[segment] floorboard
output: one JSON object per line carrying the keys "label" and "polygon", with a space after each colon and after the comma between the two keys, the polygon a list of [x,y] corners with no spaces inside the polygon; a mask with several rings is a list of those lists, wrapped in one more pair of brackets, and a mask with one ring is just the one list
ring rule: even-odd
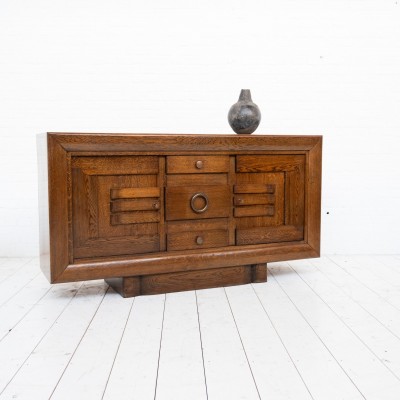
{"label": "floorboard", "polygon": [[379,400],[383,398],[389,400],[397,400],[400,392],[400,381],[387,367],[343,321],[297,274],[292,274],[289,266],[284,263],[278,263],[271,267],[272,272],[278,283],[291,299],[296,307],[328,349],[365,398]]}
{"label": "floorboard", "polygon": [[[226,288],[226,292],[237,327],[257,384],[261,399],[288,400],[299,400],[312,398],[293,361],[260,301],[251,285],[245,285]],[[260,286],[265,284],[254,284]]]}
{"label": "floorboard", "polygon": [[[275,270],[276,275],[271,275],[268,284],[256,285],[255,289],[264,307],[268,313],[272,321],[312,396],[315,399],[327,400],[348,399],[363,399],[362,395],[343,369],[340,364],[298,309],[279,284],[276,277],[279,273]],[[316,306],[313,311],[320,317],[320,310]],[[277,264],[270,264],[272,268]]]}
{"label": "floorboard", "polygon": [[225,292],[223,288],[217,288],[197,291],[200,328],[203,347],[204,361],[208,398],[209,400],[232,399],[246,399],[251,400],[260,398],[249,363],[247,358],[230,309]]}
{"label": "floorboard", "polygon": [[77,400],[96,399],[101,399],[104,393],[113,362],[126,326],[128,316],[132,306],[133,298],[125,299],[111,289],[109,289],[105,297],[97,311],[86,332],[69,362],[51,396],[51,399],[73,399]]}
{"label": "floorboard", "polygon": [[[96,281],[83,284],[57,321],[46,334],[7,387],[3,394],[5,399],[46,399],[50,397],[60,378],[86,331],[104,296],[107,287],[103,282]],[[46,379],[42,379],[45,375]]]}
{"label": "floorboard", "polygon": [[[2,392],[25,362],[40,342],[43,337],[56,322],[59,317],[74,297],[81,284],[63,284],[55,286],[40,300],[24,318],[0,343],[0,394]],[[47,378],[43,375],[43,379]]]}
{"label": "floorboard", "polygon": [[22,399],[149,400],[187,399],[272,400],[398,400],[400,396],[400,255],[336,255],[315,259],[268,264],[269,282],[256,284],[123,299],[101,280],[50,285],[41,273],[38,258],[0,258],[0,400]]}
{"label": "floorboard", "polygon": [[197,311],[196,294],[193,290],[186,292],[167,294],[166,299],[159,365],[157,380],[156,396],[155,400],[184,400],[188,399],[195,400],[200,400],[207,399],[207,394],[205,381],[202,351]]}
{"label": "floorboard", "polygon": [[118,400],[130,399],[153,400],[155,396],[155,391],[157,379],[157,373],[164,311],[165,295],[155,295],[153,296],[142,296],[135,298],[128,320],[112,369],[103,398],[109,400],[120,399]]}

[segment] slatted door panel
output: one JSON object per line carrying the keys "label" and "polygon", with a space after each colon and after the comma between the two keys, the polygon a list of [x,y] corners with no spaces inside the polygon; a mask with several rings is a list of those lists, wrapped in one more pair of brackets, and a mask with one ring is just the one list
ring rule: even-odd
{"label": "slatted door panel", "polygon": [[159,224],[162,204],[161,198],[162,188],[158,187],[159,157],[147,156],[114,157],[74,157],[72,161],[72,187],[73,193],[72,214],[73,236],[73,254],[75,259],[116,255],[125,255],[160,251],[160,246]]}
{"label": "slatted door panel", "polygon": [[303,240],[304,236],[305,169],[305,155],[257,155],[255,156],[236,156],[236,181],[234,187],[234,214],[236,222],[236,241],[238,245],[294,241]]}

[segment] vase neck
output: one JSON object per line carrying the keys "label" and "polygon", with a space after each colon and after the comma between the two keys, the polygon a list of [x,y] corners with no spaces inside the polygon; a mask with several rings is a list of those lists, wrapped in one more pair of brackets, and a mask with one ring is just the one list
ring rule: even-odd
{"label": "vase neck", "polygon": [[239,97],[239,101],[252,101],[251,96],[250,90],[248,89],[242,89]]}

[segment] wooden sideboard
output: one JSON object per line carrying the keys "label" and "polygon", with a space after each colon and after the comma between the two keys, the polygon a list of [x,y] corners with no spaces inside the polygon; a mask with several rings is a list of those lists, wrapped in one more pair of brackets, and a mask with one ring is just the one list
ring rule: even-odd
{"label": "wooden sideboard", "polygon": [[41,266],[50,283],[56,283],[103,278],[124,297],[266,281],[267,277],[266,262],[319,257],[320,241],[321,155],[322,136],[122,134],[49,133],[38,138],[39,166]]}

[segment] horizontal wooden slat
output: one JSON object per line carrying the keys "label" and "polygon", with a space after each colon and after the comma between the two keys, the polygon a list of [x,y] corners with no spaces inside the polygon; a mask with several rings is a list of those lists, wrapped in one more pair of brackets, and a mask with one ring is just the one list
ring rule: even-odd
{"label": "horizontal wooden slat", "polygon": [[160,201],[158,197],[152,198],[142,198],[130,199],[124,200],[126,199],[121,199],[115,200],[111,202],[111,212],[132,211],[158,210],[161,206]]}
{"label": "horizontal wooden slat", "polygon": [[284,242],[302,240],[304,236],[303,231],[303,227],[287,226],[283,225],[281,226],[274,226],[253,228],[245,229],[241,229],[236,231],[236,245],[242,245],[269,243]]}
{"label": "horizontal wooden slat", "polygon": [[72,158],[72,168],[80,168],[87,175],[117,175],[140,174],[157,174],[159,169],[158,156],[99,156],[91,157],[80,156]]}
{"label": "horizontal wooden slat", "polygon": [[275,185],[271,184],[244,183],[242,184],[238,184],[234,185],[234,193],[266,193],[271,194],[275,193]]}
{"label": "horizontal wooden slat", "polygon": [[229,172],[229,156],[209,156],[200,155],[196,156],[167,156],[167,174],[180,173],[206,173]]}
{"label": "horizontal wooden slat", "polygon": [[131,188],[111,189],[111,199],[132,198],[143,198],[160,197],[160,187],[144,187],[142,188]]}
{"label": "horizontal wooden slat", "polygon": [[178,186],[201,185],[228,185],[228,174],[176,174],[178,175],[172,174],[174,175],[167,175],[167,186],[171,187],[172,186]]}
{"label": "horizontal wooden slat", "polygon": [[184,221],[169,221],[166,226],[167,233],[179,233],[185,231],[191,231],[214,230],[228,230],[228,218],[217,218],[215,219],[194,220]]}
{"label": "horizontal wooden slat", "polygon": [[234,205],[237,206],[258,205],[265,204],[271,204],[271,205],[275,203],[275,195],[273,194],[240,194],[234,196]]}
{"label": "horizontal wooden slat", "polygon": [[167,236],[167,251],[198,249],[219,247],[223,247],[229,245],[228,230],[211,230],[209,231],[189,231],[177,233],[169,234]]}
{"label": "horizontal wooden slat", "polygon": [[236,172],[279,172],[292,171],[300,165],[305,163],[305,155],[251,155],[247,156],[243,155],[244,156],[236,156]]}
{"label": "horizontal wooden slat", "polygon": [[273,216],[275,213],[275,207],[272,205],[253,205],[255,206],[250,206],[236,207],[234,210],[234,216],[237,217],[261,216]]}
{"label": "horizontal wooden slat", "polygon": [[111,225],[128,224],[142,223],[155,222],[160,222],[160,213],[157,211],[134,211],[132,212],[124,212],[116,214],[111,214]]}

